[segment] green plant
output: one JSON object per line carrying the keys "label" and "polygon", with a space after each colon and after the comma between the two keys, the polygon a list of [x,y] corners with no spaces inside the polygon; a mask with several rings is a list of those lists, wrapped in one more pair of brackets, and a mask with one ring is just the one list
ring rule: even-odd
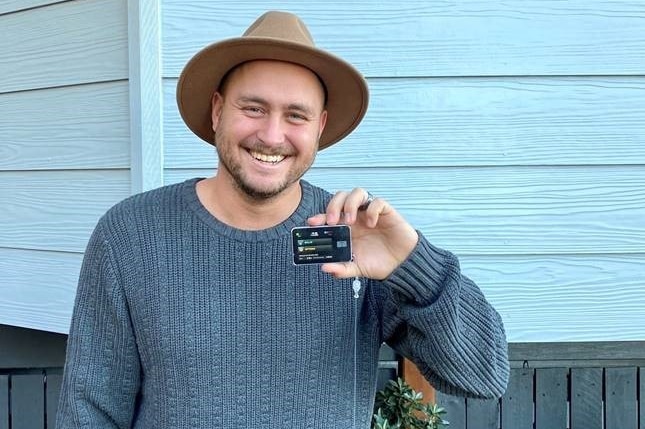
{"label": "green plant", "polygon": [[424,404],[422,393],[414,391],[402,378],[395,380],[390,380],[384,389],[378,392],[376,396],[372,429],[442,429],[450,423],[442,418],[446,413],[445,409],[435,404]]}

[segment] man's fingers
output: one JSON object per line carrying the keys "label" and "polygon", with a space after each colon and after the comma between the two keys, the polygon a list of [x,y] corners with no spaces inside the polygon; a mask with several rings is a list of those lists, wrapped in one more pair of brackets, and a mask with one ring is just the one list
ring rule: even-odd
{"label": "man's fingers", "polygon": [[342,279],[360,276],[360,272],[357,265],[352,262],[344,262],[339,263],[328,263],[322,264],[321,269],[324,272],[330,274],[336,278]]}
{"label": "man's fingers", "polygon": [[370,228],[375,228],[379,220],[382,215],[387,214],[390,207],[386,201],[380,198],[374,198],[365,209],[363,212],[366,219],[365,224]]}
{"label": "man's fingers", "polygon": [[335,225],[341,222],[341,215],[344,209],[345,201],[349,193],[344,191],[338,191],[332,198],[329,203],[327,207],[326,214],[326,222],[330,225]]}
{"label": "man's fingers", "polygon": [[327,215],[323,213],[324,214],[319,214],[311,217],[307,219],[307,224],[310,226],[321,226],[326,224],[327,222]]}
{"label": "man's fingers", "polygon": [[369,206],[363,205],[370,201],[371,195],[364,189],[360,188],[356,188],[349,192],[343,191],[336,193],[328,205],[326,213],[327,213],[327,222],[331,225],[341,222],[351,225],[356,221],[358,211],[362,206],[366,208]]}

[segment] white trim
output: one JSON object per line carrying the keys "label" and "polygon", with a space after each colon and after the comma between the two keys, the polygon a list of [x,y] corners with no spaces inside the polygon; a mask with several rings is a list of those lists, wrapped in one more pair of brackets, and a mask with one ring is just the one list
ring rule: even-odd
{"label": "white trim", "polygon": [[161,26],[159,0],[128,0],[128,24],[130,111],[131,151],[131,190],[133,194],[158,187],[163,184],[163,118],[162,99],[160,30]]}

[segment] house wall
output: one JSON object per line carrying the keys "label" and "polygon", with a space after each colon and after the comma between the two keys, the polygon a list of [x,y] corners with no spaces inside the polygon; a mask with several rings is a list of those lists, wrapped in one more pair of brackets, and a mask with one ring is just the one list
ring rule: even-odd
{"label": "house wall", "polygon": [[211,176],[217,163],[213,149],[190,134],[178,116],[174,93],[178,73],[193,53],[210,42],[240,34],[264,9],[294,10],[307,22],[319,46],[346,58],[367,76],[371,92],[371,108],[359,128],[343,142],[322,152],[306,179],[332,190],[362,186],[389,200],[434,243],[459,255],[463,271],[477,281],[503,316],[510,341],[612,341],[644,338],[645,216],[645,5],[626,0],[588,2],[529,0],[523,2],[461,1],[344,2],[248,1],[164,0],[158,3],[120,0],[76,0],[16,10],[26,2],[4,2],[0,10],[0,26],[9,36],[0,40],[4,60],[0,63],[0,180],[4,184],[0,199],[0,285],[0,323],[66,333],[82,250],[96,219],[112,204],[132,192],[197,176]]}
{"label": "house wall", "polygon": [[306,178],[332,191],[361,186],[389,200],[434,243],[458,254],[464,272],[476,280],[503,316],[510,341],[578,341],[643,339],[645,287],[645,84],[645,6],[629,1],[549,1],[499,2],[489,1],[317,2],[310,4],[294,1],[244,2],[163,0],[162,5],[162,65],[164,100],[164,182],[173,183],[193,176],[210,176],[216,163],[212,148],[191,135],[181,122],[174,103],[175,83],[183,65],[197,49],[222,38],[240,35],[264,9],[292,10],[304,18],[319,45],[351,61],[367,76],[371,92],[371,107],[359,128],[341,143],[321,153]]}
{"label": "house wall", "polygon": [[0,179],[0,310],[0,323],[58,332],[67,332],[83,250],[90,233],[100,215],[114,203],[130,194],[130,150],[128,68],[128,21],[127,4],[125,0],[33,1],[4,1],[0,5],[0,53]]}

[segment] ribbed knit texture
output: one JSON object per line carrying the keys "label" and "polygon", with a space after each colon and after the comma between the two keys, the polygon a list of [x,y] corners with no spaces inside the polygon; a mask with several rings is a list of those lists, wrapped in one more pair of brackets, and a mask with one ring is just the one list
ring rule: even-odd
{"label": "ribbed knit texture", "polygon": [[[351,280],[336,280],[320,271],[318,266],[292,266],[290,228],[304,225],[307,217],[324,211],[331,194],[302,181],[303,198],[297,210],[281,225],[262,231],[239,231],[218,221],[199,203],[195,188],[197,178],[137,195],[117,204],[100,220],[88,244],[81,272],[71,327],[65,371],[56,428],[296,428],[351,428],[353,419],[353,332],[354,304]],[[422,235],[414,252],[385,282],[365,281],[359,300],[357,428],[369,428],[375,391],[378,351],[383,340],[414,360],[436,387],[453,394],[488,397],[501,396],[509,377],[506,343],[501,319],[470,280],[460,274],[455,256],[431,246]]]}

